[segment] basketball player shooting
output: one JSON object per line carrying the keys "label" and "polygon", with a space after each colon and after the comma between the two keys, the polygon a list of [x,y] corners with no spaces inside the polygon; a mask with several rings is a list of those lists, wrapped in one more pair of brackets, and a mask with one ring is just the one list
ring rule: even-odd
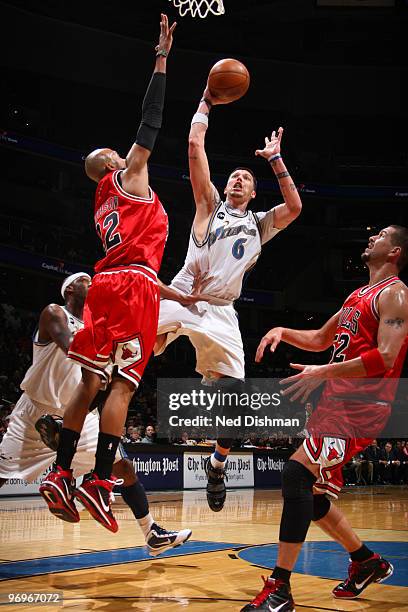
{"label": "basketball player shooting", "polygon": [[[215,385],[218,378],[229,377],[234,385],[245,378],[243,345],[233,301],[240,296],[244,274],[255,265],[263,246],[299,216],[302,206],[301,199],[282,159],[281,148],[283,127],[266,139],[264,148],[254,152],[269,163],[278,181],[284,202],[265,212],[254,213],[247,208],[256,196],[257,185],[253,171],[244,167],[237,167],[229,176],[222,199],[212,182],[205,146],[205,139],[212,107],[226,102],[215,97],[207,87],[192,119],[188,147],[190,176],[196,208],[186,259],[182,268],[172,281],[170,288],[187,296],[191,294],[195,279],[200,278],[200,292],[205,300],[192,305],[185,305],[164,298],[160,303],[159,326],[155,355],[161,354],[169,344],[182,335],[188,336],[196,351],[196,369],[203,377],[203,383]],[[207,498],[210,508],[216,512],[222,509],[226,498],[225,475],[225,463],[233,440],[224,438],[218,440],[215,451],[206,462],[207,486]]]}
{"label": "basketball player shooting", "polygon": [[[322,366],[291,364],[299,373],[286,379],[287,393],[294,399],[306,400],[313,389],[326,381],[321,398],[307,425],[309,435],[286,464],[282,474],[282,494],[284,501],[280,527],[278,560],[272,574],[257,597],[241,611],[262,610],[288,612],[295,609],[290,587],[290,576],[312,521],[347,550],[351,559],[348,578],[334,588],[333,595],[339,599],[355,599],[372,583],[380,583],[393,574],[393,566],[362,543],[339,508],[330,502],[329,497],[337,498],[343,485],[342,468],[353,456],[363,450],[380,434],[388,420],[408,346],[408,289],[397,276],[408,262],[408,229],[397,225],[390,225],[371,238],[361,258],[370,271],[369,284],[354,291],[345,301],[342,308],[319,330],[296,330],[278,327],[270,330],[261,341],[256,354],[256,361],[260,361],[267,346],[273,352],[281,341],[304,350],[321,351],[333,346],[331,363]],[[368,437],[353,437],[353,430],[359,436],[364,435]],[[335,431],[330,437],[321,434]],[[347,379],[359,379],[357,383]]]}
{"label": "basketball player shooting", "polygon": [[[67,490],[71,497],[72,512],[75,513],[74,498],[78,498],[98,522],[114,533],[119,528],[110,508],[111,493],[115,483],[112,468],[131,397],[138,385],[153,348],[156,336],[159,305],[159,289],[157,279],[168,231],[167,215],[158,197],[149,186],[147,163],[154,146],[161,125],[165,91],[167,57],[171,49],[175,23],[169,28],[167,16],[162,14],[154,71],[143,102],[142,117],[135,141],[125,160],[110,148],[96,149],[84,160],[87,176],[97,183],[94,214],[95,227],[105,249],[105,257],[95,265],[96,274],[88,294],[84,317],[84,328],[76,334],[67,356],[82,366],[82,378],[65,412],[55,466],[39,489],[51,511],[61,503],[60,492]],[[116,367],[110,390],[101,415],[95,467],[78,488],[73,490],[71,465],[86,415],[99,387],[99,375],[110,363]]]}

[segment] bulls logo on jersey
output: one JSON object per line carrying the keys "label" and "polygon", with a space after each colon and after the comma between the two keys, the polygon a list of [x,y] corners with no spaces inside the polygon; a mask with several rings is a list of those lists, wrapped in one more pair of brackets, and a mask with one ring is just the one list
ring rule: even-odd
{"label": "bulls logo on jersey", "polygon": [[122,360],[126,361],[130,359],[134,359],[138,358],[140,354],[140,350],[133,351],[129,348],[128,344],[124,344],[122,347],[122,354],[121,356]]}
{"label": "bulls logo on jersey", "polygon": [[334,440],[329,443],[328,448],[328,452],[327,457],[328,461],[332,461],[343,457],[343,452],[339,452],[335,447],[335,442]]}

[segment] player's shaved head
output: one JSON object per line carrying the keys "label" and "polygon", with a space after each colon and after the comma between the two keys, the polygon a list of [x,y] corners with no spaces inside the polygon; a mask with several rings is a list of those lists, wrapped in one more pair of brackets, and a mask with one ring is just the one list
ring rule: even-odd
{"label": "player's shaved head", "polygon": [[125,160],[122,160],[115,150],[107,148],[101,148],[93,151],[85,158],[85,171],[88,177],[95,182],[99,182],[105,175],[107,173],[117,169],[125,167]]}

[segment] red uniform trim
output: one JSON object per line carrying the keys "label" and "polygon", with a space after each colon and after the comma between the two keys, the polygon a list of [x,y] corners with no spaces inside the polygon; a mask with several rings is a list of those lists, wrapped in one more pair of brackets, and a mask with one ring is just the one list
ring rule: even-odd
{"label": "red uniform trim", "polygon": [[318,438],[318,443],[316,449],[316,451],[311,443],[309,438],[306,438],[306,444],[307,448],[314,460],[318,460],[322,451],[323,445],[323,440],[322,438]]}

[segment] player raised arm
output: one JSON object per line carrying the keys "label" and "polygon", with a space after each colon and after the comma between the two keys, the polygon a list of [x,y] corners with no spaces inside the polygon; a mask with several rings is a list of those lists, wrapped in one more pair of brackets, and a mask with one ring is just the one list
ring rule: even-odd
{"label": "player raised arm", "polygon": [[281,229],[286,227],[299,216],[302,208],[302,203],[296,187],[283,161],[281,154],[281,143],[283,132],[283,128],[279,127],[277,134],[273,130],[271,138],[265,137],[265,147],[255,151],[255,155],[263,157],[270,163],[277,179],[284,201],[285,202],[273,208],[262,220],[262,225],[268,226],[269,214],[274,228]]}
{"label": "player raised arm", "polygon": [[196,206],[196,215],[194,221],[194,231],[199,238],[200,233],[205,233],[207,223],[216,203],[217,193],[216,189],[211,182],[209,165],[207,155],[205,149],[205,137],[208,126],[208,118],[212,106],[223,103],[211,95],[208,87],[206,87],[195,114],[192,119],[188,144],[188,151],[190,178]]}
{"label": "player raised arm", "polygon": [[46,343],[53,342],[66,353],[72,341],[73,335],[69,329],[65,312],[58,304],[49,304],[42,312],[40,316],[38,340],[41,343]]}
{"label": "player raised arm", "polygon": [[261,362],[265,348],[270,344],[270,351],[274,352],[276,348],[281,341],[301,349],[313,352],[323,351],[330,347],[333,341],[340,314],[340,310],[329,319],[320,329],[314,330],[297,330],[281,327],[272,328],[262,339],[256,351],[255,362]]}
{"label": "player raised arm", "polygon": [[403,285],[392,285],[383,291],[379,298],[378,307],[380,319],[377,337],[377,347],[362,353],[361,356],[341,362],[318,366],[313,365],[307,366],[300,364],[289,364],[295,369],[300,370],[299,374],[289,377],[281,382],[286,385],[290,384],[283,393],[290,395],[292,400],[300,398],[304,402],[312,390],[316,388],[325,380],[332,378],[346,378],[363,377],[374,378],[384,375],[386,371],[392,368],[403,345],[408,335],[408,289]]}
{"label": "player raised arm", "polygon": [[126,158],[126,168],[123,173],[122,178],[123,188],[129,193],[143,197],[148,197],[148,177],[147,162],[153,149],[162,121],[162,115],[164,104],[166,80],[166,69],[167,57],[172,47],[173,35],[176,23],[169,27],[167,15],[161,14],[159,43],[156,47],[156,61],[154,71],[143,101],[142,116],[136,139]]}

